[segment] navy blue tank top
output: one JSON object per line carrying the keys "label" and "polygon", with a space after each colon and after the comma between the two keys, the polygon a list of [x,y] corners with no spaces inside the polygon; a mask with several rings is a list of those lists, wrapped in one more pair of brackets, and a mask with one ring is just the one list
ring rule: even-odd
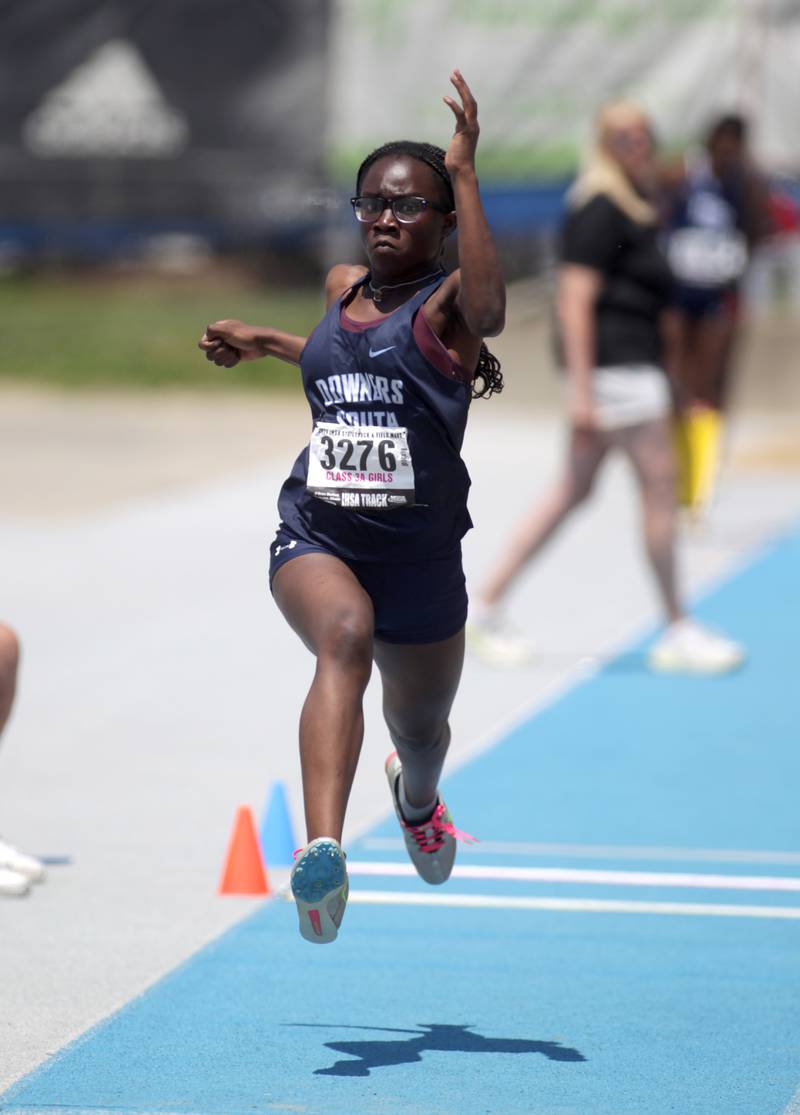
{"label": "navy blue tank top", "polygon": [[[279,495],[278,508],[282,523],[301,539],[322,545],[340,557],[360,561],[403,562],[442,556],[453,551],[472,524],[466,507],[470,478],[460,455],[471,398],[471,386],[461,378],[447,376],[424,355],[414,335],[414,316],[444,279],[440,275],[382,321],[352,330],[344,327],[341,318],[344,299],[336,301],[310,335],[300,360],[303,385],[314,422],[334,422],[340,425],[385,426],[390,437],[392,428],[407,427],[415,481],[415,506],[363,511],[329,504],[310,493],[306,487],[309,451],[308,445],[298,457]],[[368,281],[368,274],[352,290]]]}
{"label": "navy blue tank top", "polygon": [[735,287],[746,267],[748,256],[747,240],[744,234],[746,219],[743,183],[735,175],[724,181],[714,176],[709,167],[702,167],[690,175],[677,201],[668,227],[667,254],[674,274],[680,287],[722,291]]}

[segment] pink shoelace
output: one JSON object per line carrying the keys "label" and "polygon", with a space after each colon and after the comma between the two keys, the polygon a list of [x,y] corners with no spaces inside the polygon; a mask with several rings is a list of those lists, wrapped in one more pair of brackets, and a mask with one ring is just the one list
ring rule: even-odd
{"label": "pink shoelace", "polygon": [[440,802],[435,809],[430,819],[416,825],[408,823],[401,819],[402,826],[416,842],[420,851],[427,854],[432,854],[439,851],[444,843],[444,836],[448,835],[457,840],[467,843],[478,843],[477,839],[469,834],[457,829],[450,820],[443,820],[448,815],[445,805]]}

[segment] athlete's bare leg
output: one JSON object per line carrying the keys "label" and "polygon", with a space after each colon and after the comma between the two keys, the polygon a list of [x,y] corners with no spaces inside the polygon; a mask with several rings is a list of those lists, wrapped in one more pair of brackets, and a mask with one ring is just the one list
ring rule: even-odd
{"label": "athlete's bare leg", "polygon": [[694,329],[694,381],[692,387],[692,400],[722,411],[729,385],[727,381],[737,329],[737,318],[730,310],[722,309],[718,314],[700,320]]}
{"label": "athlete's bare leg", "polygon": [[341,841],[344,816],[363,739],[363,717],[362,700],[372,669],[374,613],[370,599],[346,564],[330,555],[306,554],[286,562],[273,578],[273,595],[285,618],[316,657],[318,666],[302,711],[300,723],[300,750],[308,842],[324,835]]}
{"label": "athlete's bare leg", "polygon": [[734,310],[723,307],[716,315],[695,319],[676,311],[672,317],[673,362],[679,383],[681,406],[696,404],[722,410],[727,400],[731,362],[739,330],[737,315]]}
{"label": "athlete's bare leg", "polygon": [[680,619],[684,613],[678,597],[675,554],[676,542],[676,468],[669,424],[665,419],[616,430],[609,435],[612,442],[626,453],[636,473],[641,495],[645,547],[667,617],[671,622]]}
{"label": "athlete's bare leg", "polygon": [[478,599],[488,607],[497,603],[526,565],[552,537],[571,512],[589,496],[598,470],[609,447],[608,439],[600,432],[577,432],[570,433],[566,467],[562,476],[546,496],[519,522],[491,572],[477,594]]}
{"label": "athlete's bare leg", "polygon": [[680,411],[692,401],[692,386],[695,380],[693,334],[694,323],[685,312],[673,308],[663,319],[662,332],[665,340],[672,384],[676,392],[676,401]]}
{"label": "athlete's bare leg", "polygon": [[408,804],[421,808],[434,801],[442,768],[450,741],[449,714],[459,684],[464,658],[464,630],[446,640],[424,645],[399,645],[375,640],[374,657],[382,678],[384,716],[402,765],[403,786]]}
{"label": "athlete's bare leg", "polygon": [[3,730],[10,714],[15,694],[19,655],[19,646],[17,638],[13,630],[5,624],[0,623],[0,735]]}

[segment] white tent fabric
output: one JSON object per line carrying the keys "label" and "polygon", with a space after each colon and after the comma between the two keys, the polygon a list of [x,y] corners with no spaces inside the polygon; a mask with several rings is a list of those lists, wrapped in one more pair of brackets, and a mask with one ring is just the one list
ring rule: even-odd
{"label": "white tent fabric", "polygon": [[334,166],[351,169],[356,155],[390,138],[419,137],[441,142],[448,137],[449,119],[438,98],[448,90],[448,71],[458,65],[479,98],[483,135],[481,143],[482,171],[496,178],[560,175],[574,169],[594,111],[604,100],[630,96],[651,112],[663,142],[678,149],[700,138],[710,118],[723,111],[740,110],[752,121],[755,153],[772,170],[796,170],[800,165],[800,136],[793,110],[800,98],[800,6],[789,0],[402,0],[336,0],[332,25],[328,140]]}

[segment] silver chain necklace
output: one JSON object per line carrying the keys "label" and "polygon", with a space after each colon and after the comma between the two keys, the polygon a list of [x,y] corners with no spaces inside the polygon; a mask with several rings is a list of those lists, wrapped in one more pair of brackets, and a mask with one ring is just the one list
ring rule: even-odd
{"label": "silver chain necklace", "polygon": [[445,273],[443,268],[438,268],[436,271],[424,276],[415,279],[393,284],[383,284],[375,285],[370,277],[367,283],[367,286],[373,301],[376,303],[381,303],[385,291],[393,291],[400,288],[422,283]]}

